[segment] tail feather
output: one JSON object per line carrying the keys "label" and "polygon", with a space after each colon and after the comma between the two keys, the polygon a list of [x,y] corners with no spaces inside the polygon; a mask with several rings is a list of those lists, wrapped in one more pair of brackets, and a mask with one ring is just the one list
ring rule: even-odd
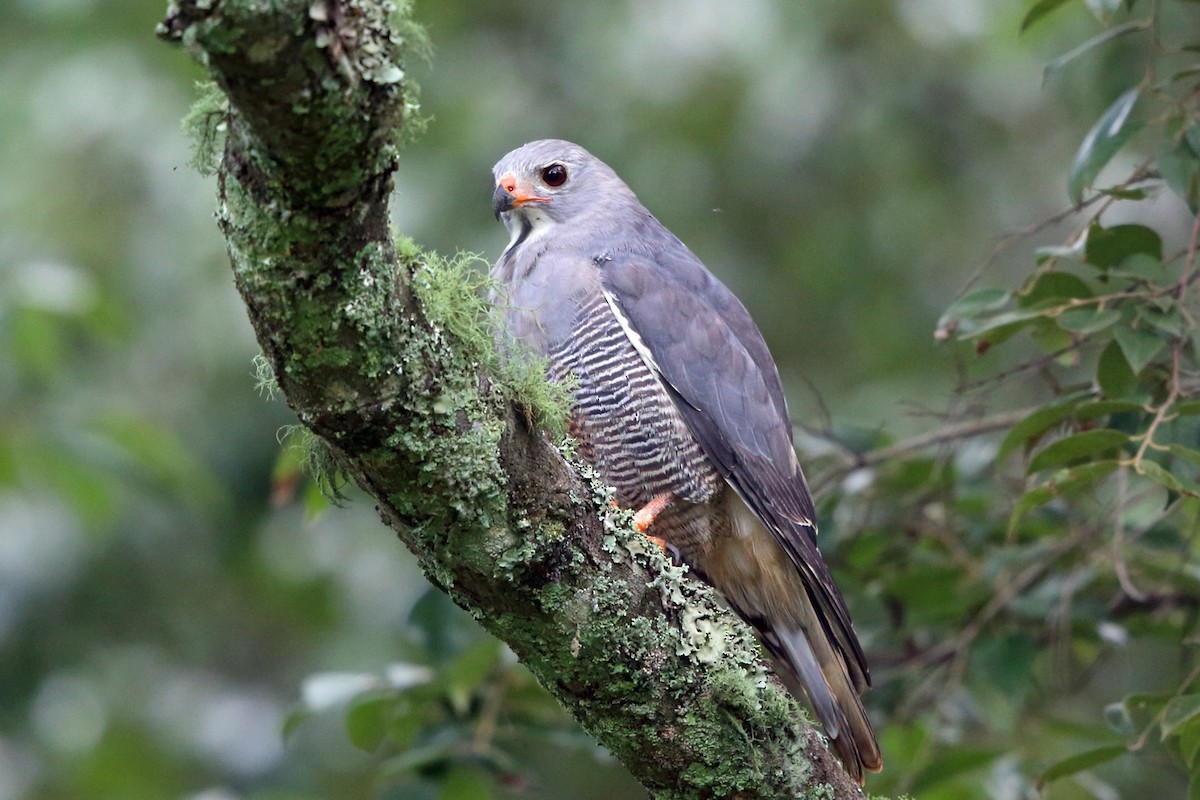
{"label": "tail feather", "polygon": [[792,553],[781,545],[779,535],[772,530],[734,493],[729,493],[730,534],[716,539],[709,550],[697,553],[692,565],[719,590],[738,613],[752,624],[779,666],[779,673],[793,695],[807,697],[847,772],[861,784],[866,771],[880,771],[883,760],[874,733],[858,695],[870,685],[865,659],[853,630],[844,603],[814,548],[811,563],[794,558]]}
{"label": "tail feather", "polygon": [[816,630],[811,638],[800,628],[788,631],[774,631],[764,639],[778,661],[783,662],[785,682],[795,695],[799,688],[807,697],[839,757],[852,777],[861,784],[864,780],[864,770],[877,771],[882,770],[882,759],[873,729],[841,656],[831,647],[822,630]]}

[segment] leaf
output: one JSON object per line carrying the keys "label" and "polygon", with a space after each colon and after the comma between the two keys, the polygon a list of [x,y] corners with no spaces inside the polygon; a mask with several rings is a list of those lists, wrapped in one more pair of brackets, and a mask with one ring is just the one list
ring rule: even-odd
{"label": "leaf", "polygon": [[1171,491],[1180,492],[1183,488],[1179,480],[1170,472],[1156,462],[1146,459],[1142,459],[1139,463],[1141,473]]}
{"label": "leaf", "polygon": [[1101,194],[1118,199],[1137,201],[1146,199],[1148,195],[1146,191],[1142,189],[1130,189],[1113,187],[1097,189]]}
{"label": "leaf", "polygon": [[1086,6],[1101,23],[1107,25],[1110,21],[1112,16],[1121,6],[1122,0],[1085,0]]}
{"label": "leaf", "polygon": [[1050,305],[1061,305],[1070,299],[1084,299],[1093,297],[1094,293],[1087,283],[1079,277],[1070,273],[1051,270],[1039,274],[1030,286],[1022,292],[1018,304],[1023,308],[1044,307]]}
{"label": "leaf", "polygon": [[1027,472],[1032,473],[1054,467],[1063,466],[1075,461],[1118,449],[1129,441],[1129,436],[1123,432],[1107,428],[1079,433],[1056,440],[1045,447],[1031,459]]}
{"label": "leaf", "polygon": [[345,724],[350,739],[355,746],[368,752],[374,752],[383,740],[387,731],[392,709],[397,702],[396,693],[389,689],[375,689],[362,693],[352,701],[346,711]]}
{"label": "leaf", "polygon": [[1115,414],[1141,412],[1145,410],[1142,404],[1126,401],[1100,400],[1081,405],[1076,409],[1075,418],[1080,421],[1090,421]]}
{"label": "leaf", "polygon": [[1035,250],[1035,254],[1036,264],[1040,266],[1052,258],[1072,258],[1082,254],[1085,243],[1086,237],[1076,237],[1074,241],[1068,245],[1061,245],[1040,247]]}
{"label": "leaf", "polygon": [[[1101,116],[1086,135],[1075,157],[1069,173],[1068,188],[1069,198],[1075,203],[1081,202],[1084,189],[1090,186],[1103,168],[1140,128],[1140,124],[1127,125],[1130,114],[1140,95],[1140,89],[1136,87],[1125,91]],[[1093,47],[1103,37],[1113,38],[1111,34],[1124,28],[1129,32],[1129,24],[1108,30],[1091,41]],[[1067,56],[1078,55],[1079,47]],[[1059,61],[1068,58],[1064,56]]]}
{"label": "leaf", "polygon": [[301,704],[289,710],[285,716],[281,728],[281,737],[286,743],[299,727],[310,718],[312,717],[312,711],[307,707]]}
{"label": "leaf", "polygon": [[1174,734],[1180,727],[1195,719],[1200,718],[1200,693],[1193,693],[1172,698],[1166,705],[1161,726],[1163,740]]}
{"label": "leaf", "polygon": [[1143,225],[1131,224],[1118,225],[1106,228],[1094,221],[1089,228],[1085,253],[1086,262],[1093,266],[1103,269],[1119,266],[1128,258],[1137,254],[1145,254],[1161,262],[1163,255],[1163,244],[1160,236],[1153,230]]}
{"label": "leaf", "polygon": [[1169,188],[1185,202],[1194,213],[1200,208],[1200,163],[1194,150],[1185,142],[1181,142],[1174,149],[1158,154],[1157,165],[1160,173]]}
{"label": "leaf", "polygon": [[445,776],[441,781],[438,791],[437,800],[490,800],[493,796],[491,789],[491,781],[475,770],[467,769],[456,765]]}
{"label": "leaf", "polygon": [[1043,85],[1056,72],[1072,61],[1091,50],[1112,40],[1128,34],[1143,30],[1149,27],[1149,20],[1137,20],[1113,27],[1082,43],[1068,52],[1048,63],[1043,69]]}
{"label": "leaf", "polygon": [[1114,460],[1104,460],[1081,465],[1061,472],[1051,479],[1022,495],[1015,505],[1010,524],[1014,523],[1029,511],[1055,499],[1083,489],[1112,473],[1120,465]]}
{"label": "leaf", "polygon": [[1166,334],[1170,337],[1182,337],[1187,331],[1187,324],[1177,307],[1172,307],[1166,311],[1158,311],[1151,307],[1145,309],[1143,313],[1143,319],[1158,330]]}
{"label": "leaf", "polygon": [[1132,396],[1138,387],[1137,377],[1131,370],[1118,342],[1114,341],[1110,342],[1100,356],[1097,367],[1097,381],[1104,395],[1111,400],[1123,399]]}
{"label": "leaf", "polygon": [[1035,326],[1030,332],[1030,336],[1042,351],[1048,355],[1055,354],[1055,362],[1068,367],[1077,365],[1079,358],[1079,354],[1077,350],[1071,347],[1075,340],[1076,335],[1066,331],[1054,325],[1046,324]]}
{"label": "leaf", "polygon": [[992,763],[1002,755],[1001,751],[980,748],[960,747],[948,751],[945,755],[933,760],[914,777],[909,788],[915,796],[920,796],[937,786],[944,784],[966,773],[979,769]]}
{"label": "leaf", "polygon": [[1171,454],[1181,458],[1195,466],[1200,467],[1200,451],[1181,445],[1175,444],[1171,444],[1168,449]]}
{"label": "leaf", "polygon": [[1039,0],[1026,14],[1020,24],[1019,32],[1023,33],[1039,21],[1063,5],[1071,0]]}
{"label": "leaf", "polygon": [[1075,754],[1052,765],[1042,772],[1040,780],[1046,783],[1065,777],[1108,762],[1127,753],[1126,747],[1122,745],[1108,745]]}
{"label": "leaf", "polygon": [[943,317],[959,319],[971,318],[988,311],[997,310],[1007,304],[1011,297],[1011,292],[997,288],[986,287],[971,291],[954,301],[946,311]]}
{"label": "leaf", "polygon": [[1161,258],[1147,253],[1135,253],[1125,258],[1118,269],[1114,269],[1109,272],[1109,276],[1129,277],[1142,283],[1153,282],[1163,282],[1166,278],[1166,270]]}
{"label": "leaf", "polygon": [[1114,331],[1114,336],[1132,372],[1136,376],[1164,349],[1167,343],[1165,339],[1157,333],[1143,329],[1123,326]]}
{"label": "leaf", "polygon": [[1185,764],[1189,770],[1194,770],[1200,757],[1200,719],[1183,726],[1178,730],[1179,742]]}
{"label": "leaf", "polygon": [[1006,311],[989,318],[973,329],[964,328],[961,338],[968,338],[977,337],[983,334],[988,334],[987,338],[994,344],[998,343],[1008,338],[1033,321],[1043,319],[1045,315],[1039,311]]}
{"label": "leaf", "polygon": [[1087,334],[1094,333],[1109,327],[1118,322],[1121,317],[1121,312],[1117,310],[1101,310],[1094,308],[1084,308],[1064,312],[1058,316],[1058,325],[1068,331],[1080,334]]}
{"label": "leaf", "polygon": [[1011,428],[1002,441],[997,452],[996,460],[1000,461],[1015,448],[1022,445],[1029,446],[1033,443],[1053,425],[1071,416],[1080,402],[1080,398],[1075,398],[1052,406],[1038,409],[1027,416]]}
{"label": "leaf", "polygon": [[499,663],[500,653],[499,644],[496,640],[488,638],[476,642],[467,648],[443,671],[441,678],[451,705],[460,712],[465,711],[471,696],[479,687],[493,668]]}

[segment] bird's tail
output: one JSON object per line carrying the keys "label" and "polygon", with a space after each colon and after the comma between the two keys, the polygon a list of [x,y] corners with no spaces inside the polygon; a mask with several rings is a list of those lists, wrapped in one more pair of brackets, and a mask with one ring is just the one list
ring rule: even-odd
{"label": "bird's tail", "polygon": [[842,655],[831,645],[828,635],[809,607],[806,621],[801,626],[791,629],[774,628],[763,638],[768,648],[784,668],[781,674],[792,693],[806,695],[824,728],[834,749],[852,777],[862,785],[865,770],[877,772],[882,768],[882,759],[873,728],[860,701],[860,688],[854,685]]}

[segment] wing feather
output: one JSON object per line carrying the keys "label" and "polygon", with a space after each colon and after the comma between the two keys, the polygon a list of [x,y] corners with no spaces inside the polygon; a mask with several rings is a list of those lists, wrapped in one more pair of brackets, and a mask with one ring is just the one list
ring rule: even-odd
{"label": "wing feather", "polygon": [[790,422],[777,369],[760,332],[741,303],[679,240],[662,230],[669,239],[654,249],[597,256],[605,292],[637,337],[636,345],[667,387],[687,425],[727,481],[784,547],[800,574],[830,638],[836,643],[859,690],[871,685],[866,660],[851,625],[848,609],[816,547],[815,506],[794,453]]}

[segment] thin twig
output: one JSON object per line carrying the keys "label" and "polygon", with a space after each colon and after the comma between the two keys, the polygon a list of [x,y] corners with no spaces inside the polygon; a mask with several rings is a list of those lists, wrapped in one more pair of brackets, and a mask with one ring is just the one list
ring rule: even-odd
{"label": "thin twig", "polygon": [[843,462],[811,481],[814,494],[818,494],[831,482],[855,470],[870,467],[890,460],[902,458],[930,448],[991,433],[1009,428],[1030,414],[1035,408],[1027,408],[1002,412],[984,417],[942,427],[936,430],[917,435],[893,444],[862,453],[857,453],[832,439],[828,440],[836,446]]}

